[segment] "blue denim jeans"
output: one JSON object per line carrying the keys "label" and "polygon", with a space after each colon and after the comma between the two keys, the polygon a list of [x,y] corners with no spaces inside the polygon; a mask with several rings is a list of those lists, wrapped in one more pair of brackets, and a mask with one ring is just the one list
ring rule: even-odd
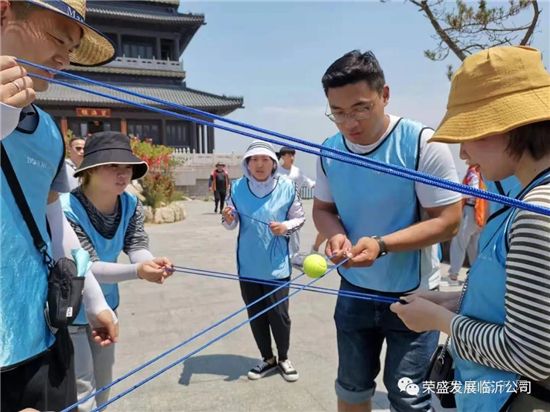
{"label": "blue denim jeans", "polygon": [[[334,317],[336,325],[339,362],[337,379],[335,383],[336,393],[339,399],[352,404],[363,403],[372,398],[376,388],[375,379],[380,371],[380,354],[384,338],[387,345],[383,380],[388,392],[388,398],[394,411],[431,411],[430,394],[422,391],[422,383],[425,379],[431,358],[439,340],[439,332],[416,333],[409,330],[395,314],[389,310],[389,304],[339,296],[337,302]],[[417,394],[411,394],[399,388],[399,381],[403,378],[408,378],[421,389]],[[340,290],[366,292],[366,290],[351,284],[342,278]]]}

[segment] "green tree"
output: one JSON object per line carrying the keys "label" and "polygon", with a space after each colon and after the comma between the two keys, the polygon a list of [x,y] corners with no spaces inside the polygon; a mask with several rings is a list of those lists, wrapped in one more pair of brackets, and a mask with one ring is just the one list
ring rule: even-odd
{"label": "green tree", "polygon": [[[461,61],[471,54],[484,49],[500,45],[529,45],[532,39],[540,17],[541,11],[537,0],[512,0],[496,2],[494,6],[484,0],[480,0],[476,2],[459,0],[454,3],[444,0],[407,0],[412,4],[416,5],[429,21],[435,30],[433,37],[438,43],[435,48],[424,51],[425,56],[434,61],[443,61],[452,53]],[[453,71],[452,65],[448,65],[447,70],[449,79]]]}

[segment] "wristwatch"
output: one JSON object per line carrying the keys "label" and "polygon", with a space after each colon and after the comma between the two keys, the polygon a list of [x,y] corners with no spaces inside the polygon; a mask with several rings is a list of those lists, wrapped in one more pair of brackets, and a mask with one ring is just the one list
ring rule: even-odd
{"label": "wristwatch", "polygon": [[379,236],[372,236],[372,239],[376,240],[379,246],[379,252],[377,258],[384,256],[388,253],[387,246],[383,239]]}

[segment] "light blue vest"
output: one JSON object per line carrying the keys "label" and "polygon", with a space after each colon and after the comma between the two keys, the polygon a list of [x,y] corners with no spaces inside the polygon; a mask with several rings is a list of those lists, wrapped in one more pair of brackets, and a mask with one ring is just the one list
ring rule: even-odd
{"label": "light blue vest", "polygon": [[261,198],[254,195],[250,189],[248,179],[244,177],[235,181],[231,187],[231,198],[239,217],[239,230],[237,246],[237,262],[238,272],[240,276],[266,280],[281,279],[291,275],[291,268],[289,250],[289,242],[287,237],[273,235],[268,226],[257,221],[266,222],[281,222],[287,219],[288,212],[294,201],[296,194],[294,182],[284,177],[276,177],[277,182],[273,192]]}
{"label": "light blue vest", "polygon": [[[480,234],[478,244],[478,250],[482,249],[486,243],[490,241],[495,231],[502,230],[502,226],[505,221],[505,217],[508,215],[510,207],[497,202],[489,201],[489,210],[490,214],[487,223]],[[509,197],[514,198],[521,192],[521,184],[515,176],[511,176],[499,182],[501,183],[502,194],[494,181],[485,181],[487,190],[493,193],[501,194]]]}
{"label": "light blue vest", "polygon": [[[485,322],[501,325],[505,323],[505,300],[507,240],[508,233],[518,209],[507,208],[502,212],[494,215],[487,223],[484,229],[488,234],[480,245],[480,252],[469,272],[468,286],[461,307],[460,314]],[[455,379],[462,382],[471,381],[494,383],[500,381],[513,383],[519,378],[518,374],[500,370],[462,359],[453,351],[453,356],[455,363]],[[457,410],[471,412],[499,411],[512,394],[504,391],[494,393],[481,393],[477,387],[475,393],[456,393]],[[517,198],[522,199],[525,193],[550,178],[550,172],[538,178],[519,194]]]}
{"label": "light blue vest", "polygon": [[[24,221],[3,173],[1,179],[0,231],[1,235],[0,252],[0,367],[8,367],[29,359],[43,352],[52,345],[55,339],[51,333],[45,320],[44,311],[47,294],[47,280],[48,270],[41,255],[34,246],[30,232]],[[64,156],[62,138],[52,118],[41,110],[35,107],[39,120],[37,129],[31,134],[17,130],[2,140],[30,208],[43,239],[51,246],[46,224],[46,210],[48,193],[55,177],[61,160]]]}
{"label": "light blue vest", "polygon": [[[343,225],[350,241],[354,244],[362,237],[378,235],[382,236],[407,227],[419,221],[419,208],[413,181],[327,158],[321,157],[323,169],[328,179],[330,190]],[[390,253],[376,261],[370,268],[338,268],[339,273],[349,282],[357,286],[378,291],[399,293],[416,289],[420,282],[420,251]],[[420,135],[424,127],[419,123],[406,119],[401,119],[392,131],[378,147],[363,157],[416,170],[418,163]],[[349,152],[343,136],[339,133],[324,141],[323,145],[329,147]]]}
{"label": "light blue vest", "polygon": [[[98,256],[101,261],[115,263],[124,246],[125,235],[129,224],[136,211],[137,203],[137,199],[134,195],[124,192],[119,197],[121,217],[116,233],[111,239],[104,238],[95,228],[88,216],[86,210],[77,197],[71,194],[65,194],[61,196],[62,206],[67,219],[79,225],[88,236]],[[119,306],[119,292],[117,284],[100,283],[105,298],[109,306],[114,310]],[[80,311],[74,322],[75,325],[84,325],[88,323],[84,306],[83,304]]]}
{"label": "light blue vest", "polygon": [[[495,182],[491,181],[485,181],[487,190],[493,193],[500,194],[513,198],[517,196],[521,190],[521,184],[517,178],[513,175],[499,182],[503,193],[501,193]],[[505,206],[497,202],[489,202],[489,209],[490,215],[496,212],[501,208]]]}

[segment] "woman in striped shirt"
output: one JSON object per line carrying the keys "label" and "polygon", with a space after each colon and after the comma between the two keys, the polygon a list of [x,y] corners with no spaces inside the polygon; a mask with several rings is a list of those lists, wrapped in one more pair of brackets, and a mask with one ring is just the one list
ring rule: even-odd
{"label": "woman in striped shirt", "polygon": [[[149,250],[148,237],[144,229],[144,216],[141,203],[136,196],[125,191],[130,181],[139,179],[147,173],[148,165],[132,153],[129,137],[118,132],[107,131],[93,134],[86,140],[83,160],[73,175],[80,179],[80,185],[70,193],[62,195],[61,201],[65,215],[75,231],[83,248],[90,253],[93,271],[101,285],[106,301],[113,310],[117,309],[119,302],[118,283],[126,280],[143,279],[150,282],[163,283],[172,273],[172,262],[164,257],[154,257]],[[77,317],[69,330],[73,342],[78,400],[89,397],[79,405],[78,412],[86,412],[102,405],[108,400],[109,389],[90,396],[97,390],[111,383],[115,354],[114,345],[103,347],[94,344],[86,315],[82,312]],[[130,264],[118,263],[117,260],[122,251],[129,256]]]}
{"label": "woman in striped shirt", "polygon": [[[486,227],[478,258],[470,270],[468,283],[462,299],[460,293],[426,292],[405,296],[406,304],[393,304],[391,309],[398,314],[408,327],[415,331],[440,330],[450,335],[455,368],[457,408],[461,411],[519,411],[550,410],[550,216],[522,209],[504,208],[491,217]],[[550,208],[550,75],[543,66],[540,52],[533,48],[505,46],[488,49],[467,58],[453,77],[447,113],[431,141],[461,143],[461,157],[473,164],[479,164],[483,175],[489,180],[501,180],[513,174],[520,180],[523,190],[517,197],[528,204]]]}

